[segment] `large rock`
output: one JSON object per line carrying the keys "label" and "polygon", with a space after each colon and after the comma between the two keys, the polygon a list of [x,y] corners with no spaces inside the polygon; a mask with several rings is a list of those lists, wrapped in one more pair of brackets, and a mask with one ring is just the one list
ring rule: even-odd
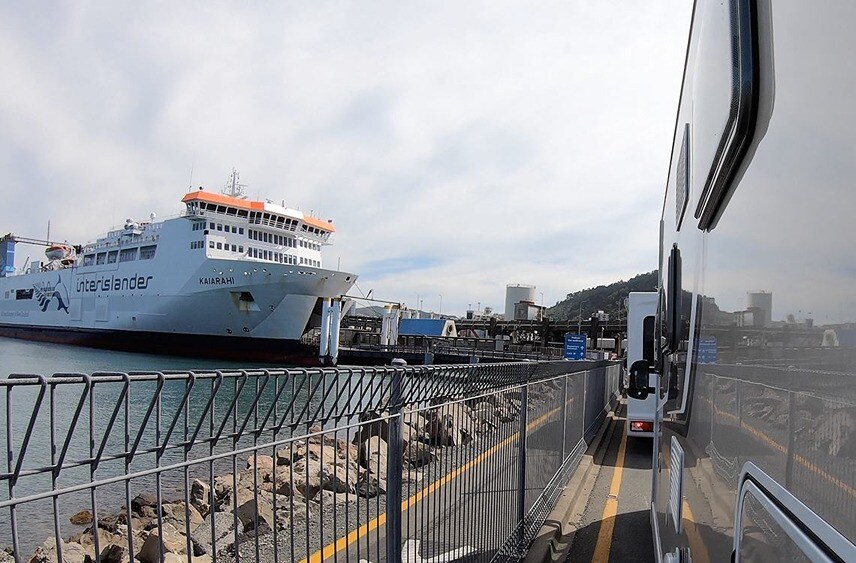
{"label": "large rock", "polygon": [[289,465],[304,458],[306,454],[306,445],[301,441],[296,441],[289,444],[277,451],[276,462],[277,466],[285,465]]}
{"label": "large rock", "polygon": [[199,512],[202,517],[207,516],[210,510],[210,506],[211,498],[210,499],[211,488],[208,483],[199,479],[194,479],[194,480],[191,486],[190,495],[191,503]]}
{"label": "large rock", "polygon": [[388,443],[376,435],[360,443],[360,464],[374,474],[375,477],[385,479],[387,474],[388,452]]}
{"label": "large rock", "polygon": [[446,446],[456,446],[466,444],[472,439],[474,432],[471,409],[462,403],[443,405],[429,410],[428,433],[430,444]]}
{"label": "large rock", "polygon": [[476,423],[476,430],[482,433],[489,432],[497,428],[498,428],[500,421],[494,406],[487,402],[480,402],[472,407],[472,414],[473,418]]}
{"label": "large rock", "polygon": [[136,556],[143,563],[160,563],[160,547],[162,543],[164,553],[169,553],[182,554],[186,552],[186,538],[178,530],[168,523],[164,523],[162,532],[157,528],[153,529],[149,534]]}
{"label": "large rock", "polygon": [[382,479],[379,479],[367,472],[365,472],[359,477],[355,486],[355,490],[357,495],[367,498],[372,498],[386,493],[386,481]]}
{"label": "large rock", "polygon": [[[119,543],[127,541],[126,533],[126,529],[123,525],[121,528],[123,533],[115,534],[108,530],[101,528],[97,528],[99,547],[103,549],[103,547],[111,543]],[[94,539],[92,533],[94,528],[90,527],[82,532],[71,537],[69,540],[80,545],[85,548],[87,552],[91,551],[94,559]]]}
{"label": "large rock", "polygon": [[[58,563],[59,559],[57,547],[54,538],[50,538],[41,546],[37,548],[29,561],[31,563]],[[72,542],[63,542],[61,546],[63,563],[86,563],[88,555],[85,549],[79,544]]]}
{"label": "large rock", "polygon": [[162,505],[164,519],[176,528],[177,530],[184,531],[186,527],[186,513],[189,517],[190,529],[192,533],[203,521],[203,517],[197,509],[192,504],[187,505],[181,500],[176,502]]}
{"label": "large rock", "polygon": [[[261,494],[253,494],[253,490],[243,489],[238,490],[238,504],[236,513],[243,528],[243,532],[248,532],[255,529],[256,535],[260,535],[272,531],[276,522],[272,505],[265,495]],[[258,527],[255,526],[258,521]]]}
{"label": "large rock", "polygon": [[405,461],[409,463],[411,467],[420,467],[434,461],[436,457],[431,446],[425,443],[417,441],[412,441],[405,444],[403,450],[403,457]]}
{"label": "large rock", "polygon": [[309,430],[308,434],[316,434],[316,435],[308,437],[308,442],[311,443],[321,444],[322,443],[326,446],[336,446],[336,439],[334,433],[330,432],[322,434],[317,434],[323,431],[322,427],[319,425],[313,425]]}
{"label": "large rock", "polygon": [[289,494],[296,495],[298,493],[308,500],[313,499],[321,489],[321,465],[319,462],[307,459],[303,459],[294,464],[294,473],[288,475],[291,478]]}
{"label": "large rock", "polygon": [[272,456],[260,454],[256,456],[250,455],[247,460],[247,469],[252,469],[255,467],[259,468],[260,473],[264,471],[272,471],[275,465],[275,461]]}
{"label": "large rock", "polygon": [[104,546],[101,552],[101,563],[130,563],[129,553],[128,551],[127,544],[120,544],[112,543]]}
{"label": "large rock", "polygon": [[204,523],[197,528],[192,535],[195,550],[197,545],[202,547],[201,551],[208,553],[213,553],[213,544],[216,542],[218,550],[222,549],[228,544],[234,541],[234,514],[231,512],[216,512],[214,515],[214,525],[212,526],[210,515],[206,518]]}
{"label": "large rock", "polygon": [[69,518],[71,524],[76,525],[87,525],[91,523],[93,518],[91,511],[87,510],[81,510]]}
{"label": "large rock", "polygon": [[359,469],[357,466],[344,462],[337,463],[333,463],[322,466],[320,473],[322,489],[336,493],[350,493],[354,492],[354,485],[358,477]]}
{"label": "large rock", "polygon": [[131,507],[133,512],[141,513],[144,507],[157,507],[157,499],[156,495],[148,493],[141,493],[134,498],[131,502]]}

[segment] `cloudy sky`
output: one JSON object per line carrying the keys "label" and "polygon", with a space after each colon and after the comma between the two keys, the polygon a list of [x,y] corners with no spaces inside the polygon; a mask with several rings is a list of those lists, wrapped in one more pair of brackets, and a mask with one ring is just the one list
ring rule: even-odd
{"label": "cloudy sky", "polygon": [[461,313],[472,303],[502,308],[506,283],[535,283],[549,306],[570,292],[656,268],[657,226],[668,164],[691,8],[690,0],[513,2],[379,2],[221,3],[0,2],[0,170],[3,180],[0,231],[40,238],[51,220],[51,238],[84,242],[131,217],[179,213],[181,196],[193,185],[219,190],[234,165],[251,195],[274,200],[336,222],[335,245],[325,250],[325,264],[360,274],[357,293],[374,289],[376,296],[436,310]]}

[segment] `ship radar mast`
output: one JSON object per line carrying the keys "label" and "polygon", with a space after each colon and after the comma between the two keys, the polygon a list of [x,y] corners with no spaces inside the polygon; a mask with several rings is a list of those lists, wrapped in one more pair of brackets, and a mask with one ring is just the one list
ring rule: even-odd
{"label": "ship radar mast", "polygon": [[247,196],[244,193],[244,189],[246,185],[239,182],[240,176],[238,172],[233,168],[221,193],[233,197],[241,199],[246,199]]}

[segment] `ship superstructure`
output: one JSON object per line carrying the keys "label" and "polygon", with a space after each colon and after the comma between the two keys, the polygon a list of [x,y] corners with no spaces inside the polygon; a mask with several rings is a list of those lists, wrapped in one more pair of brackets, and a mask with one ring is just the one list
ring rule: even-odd
{"label": "ship superstructure", "polygon": [[198,189],[182,197],[185,208],[179,217],[141,221],[127,220],[122,228],[115,229],[84,246],[52,243],[45,249],[49,262],[32,264],[24,273],[13,270],[15,242],[25,240],[10,234],[0,241],[0,335],[105,347],[187,355],[272,359],[286,359],[295,354],[314,355],[300,346],[300,337],[319,322],[320,300],[344,295],[357,279],[354,274],[323,269],[322,248],[330,244],[335,229],[332,223],[274,203],[246,199],[234,171],[225,194]]}

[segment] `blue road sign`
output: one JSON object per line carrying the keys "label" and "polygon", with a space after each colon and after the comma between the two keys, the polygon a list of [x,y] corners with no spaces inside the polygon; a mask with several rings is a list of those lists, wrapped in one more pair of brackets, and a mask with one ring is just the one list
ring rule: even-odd
{"label": "blue road sign", "polygon": [[586,356],[586,335],[582,334],[565,334],[564,351],[564,358],[571,360],[584,360]]}
{"label": "blue road sign", "polygon": [[697,362],[700,364],[712,364],[717,362],[717,340],[712,338],[710,339],[700,339],[698,343]]}

